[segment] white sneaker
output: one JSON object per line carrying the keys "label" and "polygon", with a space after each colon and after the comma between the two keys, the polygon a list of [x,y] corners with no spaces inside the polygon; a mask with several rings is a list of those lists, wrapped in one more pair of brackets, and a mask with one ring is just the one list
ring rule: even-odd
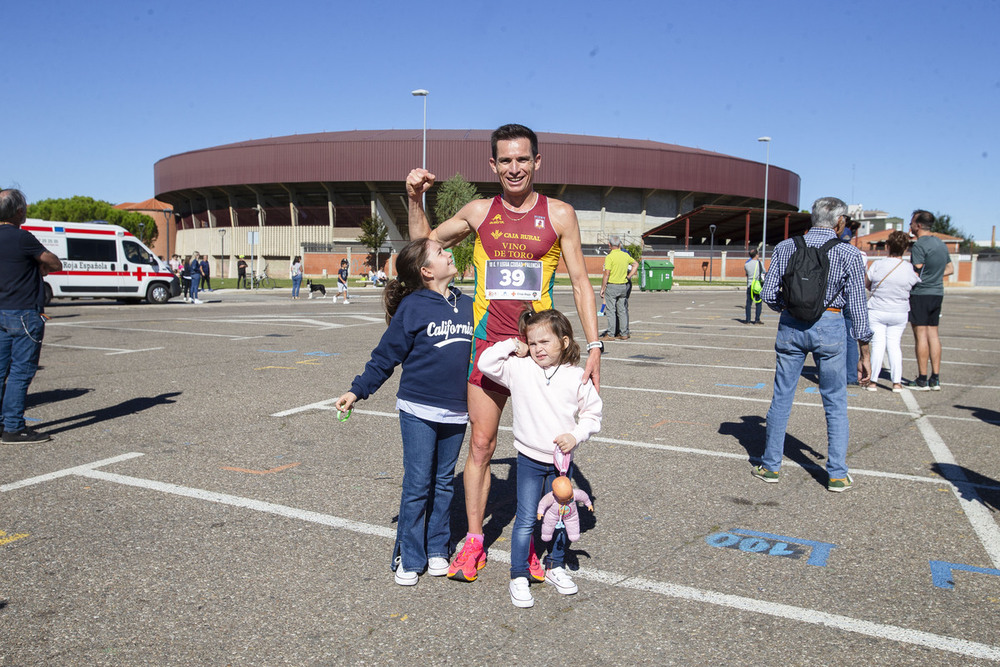
{"label": "white sneaker", "polygon": [[534,600],[531,594],[527,577],[519,577],[510,581],[509,590],[511,601],[516,607],[523,608],[529,608],[533,606]]}
{"label": "white sneaker", "polygon": [[193,302],[195,304],[203,304],[204,302],[202,300],[198,299],[194,299]]}
{"label": "white sneaker", "polygon": [[394,579],[396,584],[403,586],[412,586],[418,584],[418,574],[415,572],[410,572],[406,571],[400,566],[398,566],[394,574]]}
{"label": "white sneaker", "polygon": [[866,390],[870,392],[876,392],[877,390],[877,386],[873,383],[871,383],[865,387]]}
{"label": "white sneaker", "polygon": [[546,571],[545,581],[550,584],[556,587],[557,591],[563,595],[571,595],[578,592],[578,587],[563,567],[555,567]]}
{"label": "white sneaker", "polygon": [[349,305],[350,303],[346,298],[343,303],[345,304],[343,305]]}
{"label": "white sneaker", "polygon": [[449,570],[449,563],[447,559],[442,557],[431,557],[428,561],[427,574],[431,576],[443,576],[447,574]]}

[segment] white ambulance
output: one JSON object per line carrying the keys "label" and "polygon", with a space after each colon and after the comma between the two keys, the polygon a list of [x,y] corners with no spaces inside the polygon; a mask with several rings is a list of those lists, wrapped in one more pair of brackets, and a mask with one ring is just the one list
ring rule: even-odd
{"label": "white ambulance", "polygon": [[34,234],[45,248],[59,257],[64,270],[44,276],[46,305],[54,298],[107,298],[137,302],[144,299],[150,303],[161,304],[180,294],[179,282],[166,263],[161,261],[129,231],[119,226],[102,222],[83,223],[46,221],[37,219],[27,219],[21,228]]}

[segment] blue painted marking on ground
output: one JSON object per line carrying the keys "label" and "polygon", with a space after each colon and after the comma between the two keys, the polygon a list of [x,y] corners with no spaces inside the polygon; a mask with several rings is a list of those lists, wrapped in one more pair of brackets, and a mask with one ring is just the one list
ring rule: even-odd
{"label": "blue painted marking on ground", "polygon": [[794,548],[789,548],[790,543],[782,541],[774,542],[766,539],[753,537],[744,537],[728,532],[712,534],[704,539],[712,547],[738,549],[745,552],[756,553],[763,553],[767,555],[779,556],[797,559],[804,553],[804,549],[798,545],[790,545]]}
{"label": "blue painted marking on ground", "polygon": [[781,542],[787,542],[812,547],[812,551],[809,559],[807,563],[811,565],[820,566],[826,566],[830,551],[838,545],[828,543],[760,532],[741,529],[733,529],[728,532],[750,536],[764,538]]}
{"label": "blue painted marking on ground", "polygon": [[745,386],[730,384],[722,384],[718,383],[714,386],[725,387],[737,388],[754,389],[761,389],[765,387],[765,383],[761,382],[753,386]]}
{"label": "blue painted marking on ground", "polygon": [[317,351],[314,352],[304,353],[305,356],[316,356],[325,357],[336,356],[340,356],[340,353],[328,353]]}
{"label": "blue painted marking on ground", "polygon": [[952,570],[958,570],[1000,576],[1000,570],[934,560],[929,561],[931,572],[933,585],[940,588],[949,589],[954,589],[954,582],[952,576]]}

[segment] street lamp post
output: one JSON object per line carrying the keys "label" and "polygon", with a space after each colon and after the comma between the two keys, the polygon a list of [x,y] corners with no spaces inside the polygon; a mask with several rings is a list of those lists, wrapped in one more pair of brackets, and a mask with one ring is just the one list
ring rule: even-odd
{"label": "street lamp post", "polygon": [[[422,168],[426,170],[427,138],[427,98],[429,91],[425,89],[419,89],[411,91],[412,96],[423,97],[423,119],[422,142]],[[426,192],[424,192],[422,203],[426,213]]]}
{"label": "street lamp post", "polygon": [[714,265],[714,234],[717,228],[715,224],[709,226],[711,236],[710,239],[710,256],[709,279],[710,284],[712,281]]}
{"label": "street lamp post", "polygon": [[766,258],[766,236],[767,214],[768,190],[769,164],[769,149],[771,138],[768,136],[758,137],[758,141],[766,143],[765,180],[763,216],[763,243],[760,257],[762,264]]}
{"label": "street lamp post", "polygon": [[226,270],[224,247],[224,240],[226,232],[226,229],[219,228],[220,240],[220,260],[221,264],[220,271],[220,280],[226,277]]}

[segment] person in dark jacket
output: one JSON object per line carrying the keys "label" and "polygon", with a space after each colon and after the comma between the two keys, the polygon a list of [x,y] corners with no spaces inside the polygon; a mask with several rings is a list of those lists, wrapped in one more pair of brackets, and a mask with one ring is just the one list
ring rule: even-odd
{"label": "person in dark jacket", "polygon": [[203,256],[200,261],[201,277],[201,281],[200,288],[212,292],[210,280],[210,266],[209,262],[205,256]]}
{"label": "person in dark jacket", "polygon": [[27,391],[37,371],[45,328],[43,276],[50,272],[63,270],[61,260],[53,253],[46,249],[33,234],[20,228],[26,219],[27,200],[19,189],[0,190],[0,373],[0,394],[2,398],[2,444],[26,444],[49,441],[51,436],[27,428],[24,417]]}
{"label": "person in dark jacket", "polygon": [[200,304],[204,302],[198,298],[198,292],[202,274],[200,256],[198,252],[193,252],[190,263],[188,266],[188,274],[190,281],[190,302],[194,304]]}
{"label": "person in dark jacket", "polygon": [[386,285],[383,298],[388,326],[361,375],[355,377],[350,390],[336,400],[337,411],[348,412],[357,400],[365,399],[379,389],[398,365],[403,365],[396,406],[399,411],[403,448],[402,494],[391,566],[396,584],[415,585],[421,572],[440,577],[448,573],[450,549],[450,507],[454,492],[454,471],[468,423],[466,380],[473,335],[473,299],[448,285],[457,272],[452,257],[439,242],[424,237],[407,245],[399,254],[397,265],[398,277]]}

